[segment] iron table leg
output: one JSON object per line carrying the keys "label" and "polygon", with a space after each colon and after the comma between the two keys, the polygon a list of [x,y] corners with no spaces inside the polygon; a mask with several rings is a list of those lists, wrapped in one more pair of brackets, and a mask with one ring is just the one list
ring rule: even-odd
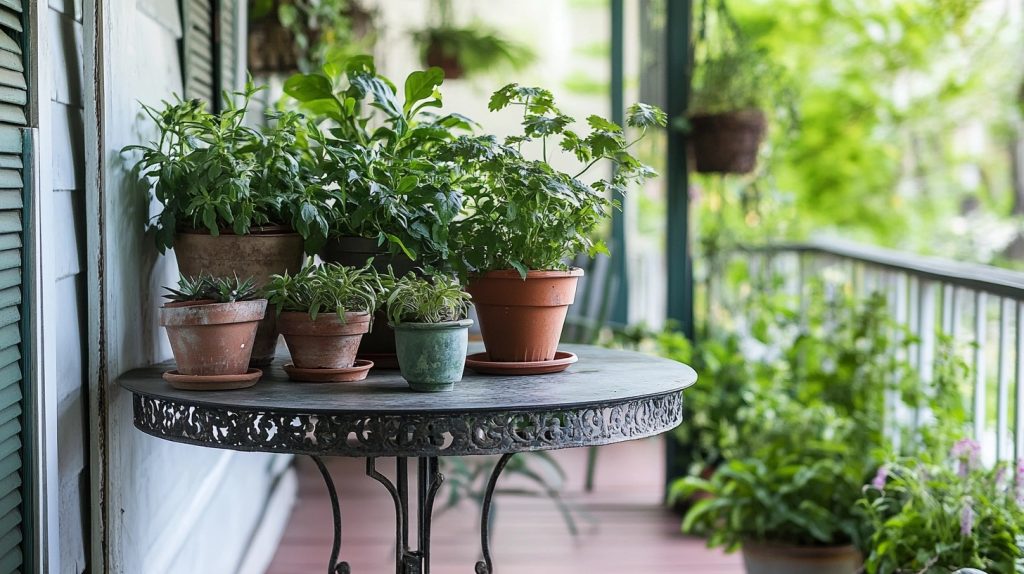
{"label": "iron table leg", "polygon": [[491,574],[494,572],[490,553],[489,526],[493,494],[498,480],[505,467],[514,454],[503,454],[496,464],[490,476],[484,495],[481,517],[481,543],[483,560],[476,563],[475,570],[476,574]]}
{"label": "iron table leg", "polygon": [[317,466],[325,482],[331,502],[334,524],[334,537],[332,551],[330,561],[328,565],[328,574],[350,574],[351,570],[347,562],[338,562],[340,552],[341,538],[341,529],[342,525],[341,520],[340,503],[333,480],[328,470],[322,460],[319,456],[310,456]]}

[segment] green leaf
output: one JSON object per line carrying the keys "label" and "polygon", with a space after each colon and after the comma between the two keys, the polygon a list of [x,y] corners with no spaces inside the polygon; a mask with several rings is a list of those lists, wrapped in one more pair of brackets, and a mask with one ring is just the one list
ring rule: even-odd
{"label": "green leaf", "polygon": [[597,130],[615,132],[620,132],[622,128],[616,123],[596,115],[591,115],[587,117],[587,122],[593,129]]}
{"label": "green leaf", "polygon": [[403,107],[403,111],[408,114],[415,104],[420,101],[429,98],[435,94],[435,88],[442,84],[444,77],[443,71],[437,67],[432,67],[425,71],[413,71],[406,79],[404,88],[405,92],[405,102]]}
{"label": "green leaf", "polygon": [[299,101],[304,102],[333,99],[335,98],[332,85],[330,79],[321,74],[295,74],[288,78],[285,83],[283,88],[285,93]]}
{"label": "green leaf", "polygon": [[635,103],[627,109],[627,125],[632,127],[645,128],[657,126],[660,127],[665,127],[667,122],[667,114],[656,106],[642,103]]}

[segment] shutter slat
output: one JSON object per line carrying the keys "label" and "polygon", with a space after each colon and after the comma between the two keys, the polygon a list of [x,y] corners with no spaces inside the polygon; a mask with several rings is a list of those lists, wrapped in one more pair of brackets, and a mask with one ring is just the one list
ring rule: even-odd
{"label": "shutter slat", "polygon": [[[27,102],[27,91],[23,89],[20,89],[7,86],[0,86],[0,102],[11,104],[15,104],[19,106],[24,106]],[[21,115],[24,115],[23,110]],[[0,52],[1,55],[4,52]]]}
{"label": "shutter slat", "polygon": [[9,249],[20,248],[22,244],[20,233],[7,233],[3,234],[0,234],[0,250],[5,250]]}
{"label": "shutter slat", "polygon": [[22,230],[20,214],[15,211],[0,211],[0,233],[21,233]]}
{"label": "shutter slat", "polygon": [[20,310],[16,307],[10,307],[6,308],[0,309],[0,327],[4,327],[16,323],[20,320]]}
{"label": "shutter slat", "polygon": [[0,270],[5,270],[20,266],[22,262],[22,254],[20,249],[14,249],[12,250],[8,250],[0,251]]}
{"label": "shutter slat", "polygon": [[19,55],[5,50],[0,50],[0,68],[2,68],[19,72],[24,72],[24,65]]}
{"label": "shutter slat", "polygon": [[0,121],[11,124],[22,125],[26,125],[27,121],[24,109],[20,106],[4,103],[0,103]]}
{"label": "shutter slat", "polygon": [[0,425],[14,419],[20,417],[23,411],[20,402],[18,402],[6,409],[0,409]]}
{"label": "shutter slat", "polygon": [[20,456],[16,454],[12,454],[0,461],[0,469],[10,469],[5,471],[0,470],[3,474],[0,480],[0,498],[10,494],[22,484],[19,470],[21,465]]}
{"label": "shutter slat", "polygon": [[[24,185],[22,175],[18,170],[0,169],[0,189],[21,189]],[[0,105],[0,110],[7,106]],[[2,115],[2,111],[0,111],[0,115]]]}
{"label": "shutter slat", "polygon": [[[17,286],[6,289],[0,291],[0,308],[18,305],[22,302],[22,295],[20,286]],[[3,340],[6,336],[6,331],[2,328],[0,328],[0,340]],[[18,338],[15,343],[20,342],[20,334]],[[3,342],[4,346],[9,343]]]}
{"label": "shutter slat", "polygon": [[0,49],[20,56],[23,52],[20,44],[4,31],[0,29]]}
{"label": "shutter slat", "polygon": [[9,126],[0,124],[0,153],[13,154],[21,154],[23,151],[23,143],[22,132],[20,128],[13,126]]}
{"label": "shutter slat", "polygon": [[[22,541],[22,534],[20,529],[11,529],[1,536],[0,537],[0,553],[5,553],[19,546]],[[16,497],[17,499],[16,504],[21,504],[20,495]],[[14,497],[12,496],[12,501],[14,501]],[[6,499],[3,500],[6,504]]]}
{"label": "shutter slat", "polygon": [[27,85],[24,74],[20,72],[4,69],[0,69],[0,85],[22,89],[26,89]]}
{"label": "shutter slat", "polygon": [[20,15],[17,13],[13,12],[5,7],[0,6],[0,25],[1,25],[19,32],[23,31]]}
{"label": "shutter slat", "polygon": [[0,5],[11,9],[19,13],[23,12],[22,0],[0,0]]}
{"label": "shutter slat", "polygon": [[17,385],[10,385],[10,386],[0,389],[0,409],[5,409],[10,408],[16,405],[21,401],[22,395],[21,388]]}
{"label": "shutter slat", "polygon": [[8,269],[0,271],[0,290],[15,286],[20,285],[22,276],[20,267],[12,269]]}
{"label": "shutter slat", "polygon": [[[23,561],[23,557],[20,546],[17,546],[6,554],[0,559],[0,572],[21,572],[18,569],[21,565]],[[20,525],[21,519],[19,513],[18,522]]]}
{"label": "shutter slat", "polygon": [[23,169],[23,161],[20,155],[6,154],[0,154],[0,168],[8,168]]}
{"label": "shutter slat", "polygon": [[20,189],[16,190],[9,189],[0,191],[0,210],[13,209],[19,209],[23,207],[23,194]]}

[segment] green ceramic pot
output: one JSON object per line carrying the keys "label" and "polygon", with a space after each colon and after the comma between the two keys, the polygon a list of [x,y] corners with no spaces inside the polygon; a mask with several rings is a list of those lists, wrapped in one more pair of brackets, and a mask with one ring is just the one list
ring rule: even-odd
{"label": "green ceramic pot", "polygon": [[454,384],[462,379],[468,344],[468,330],[474,321],[466,320],[441,323],[402,323],[394,326],[396,337],[397,356],[402,376],[406,379],[413,390],[425,392],[449,391],[454,388]]}

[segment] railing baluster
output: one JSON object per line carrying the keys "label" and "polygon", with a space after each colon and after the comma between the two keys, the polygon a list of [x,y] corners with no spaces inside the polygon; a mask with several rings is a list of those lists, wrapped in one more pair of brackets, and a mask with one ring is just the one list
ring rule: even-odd
{"label": "railing baluster", "polygon": [[[920,338],[921,334],[920,327],[920,282],[918,277],[912,275],[907,277],[906,290],[908,302],[907,319],[907,324],[908,329],[915,338]],[[920,369],[921,364],[919,360],[919,344],[913,339],[908,347],[908,362],[913,369]]]}
{"label": "railing baluster", "polygon": [[[919,285],[918,310],[917,316],[918,320],[917,329],[920,342],[917,348],[917,361],[920,378],[928,397],[933,395],[932,383],[934,376],[936,337],[935,321],[936,317],[936,309],[937,285],[934,281],[922,280]],[[914,411],[914,430],[918,429],[921,424],[923,405],[919,405]]]}
{"label": "railing baluster", "polygon": [[996,461],[1002,461],[1007,453],[1008,423],[1009,384],[1011,368],[1010,361],[1010,322],[1013,311],[1012,302],[1009,298],[1001,298],[999,325],[998,376],[997,405],[996,450]]}
{"label": "railing baluster", "polygon": [[955,345],[957,342],[962,321],[962,303],[961,305],[963,290],[959,287],[953,288],[952,305],[952,313],[950,321],[950,327],[948,333]]}
{"label": "railing baluster", "polygon": [[946,283],[942,285],[942,323],[941,323],[943,334],[952,335],[953,317],[955,311],[954,302],[954,294],[955,288],[952,284]]}
{"label": "railing baluster", "polygon": [[1015,394],[1014,413],[1015,417],[1014,428],[1015,435],[1014,450],[1014,461],[1020,461],[1024,456],[1024,301],[1018,301],[1016,305],[1016,349]]}
{"label": "railing baluster", "polygon": [[987,294],[982,291],[975,291],[974,305],[975,309],[975,345],[973,361],[973,366],[975,374],[974,389],[974,439],[980,443],[984,440],[984,432],[986,424],[986,390],[985,347],[987,343]]}

